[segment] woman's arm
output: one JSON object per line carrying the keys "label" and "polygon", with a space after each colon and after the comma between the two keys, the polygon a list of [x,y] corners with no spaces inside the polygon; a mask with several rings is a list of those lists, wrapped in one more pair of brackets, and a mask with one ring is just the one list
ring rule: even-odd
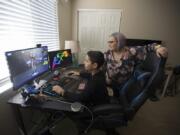
{"label": "woman's arm", "polygon": [[167,48],[162,46],[163,45],[155,44],[148,44],[150,45],[143,46],[139,46],[133,47],[129,49],[131,54],[134,56],[135,56],[136,61],[143,61],[145,59],[146,55],[148,52],[152,52],[152,51],[156,52],[157,56],[160,57],[167,57],[168,55],[168,53]]}
{"label": "woman's arm", "polygon": [[167,58],[168,56],[168,52],[167,48],[160,45],[156,45],[158,46],[155,46],[155,50],[158,57],[162,57]]}

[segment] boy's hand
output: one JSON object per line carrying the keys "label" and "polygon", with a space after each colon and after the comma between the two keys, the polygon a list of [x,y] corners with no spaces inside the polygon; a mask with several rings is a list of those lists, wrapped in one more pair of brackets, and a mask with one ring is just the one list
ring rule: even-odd
{"label": "boy's hand", "polygon": [[80,72],[76,71],[71,71],[67,74],[77,75],[78,77],[80,74]]}
{"label": "boy's hand", "polygon": [[111,83],[111,81],[108,76],[107,71],[106,74],[106,82],[109,86]]}
{"label": "boy's hand", "polygon": [[108,95],[112,97],[113,97],[114,93],[113,94],[113,89],[111,87],[107,87]]}
{"label": "boy's hand", "polygon": [[52,91],[53,91],[61,95],[62,97],[64,94],[64,89],[61,87],[57,85],[55,85],[54,87],[53,85]]}

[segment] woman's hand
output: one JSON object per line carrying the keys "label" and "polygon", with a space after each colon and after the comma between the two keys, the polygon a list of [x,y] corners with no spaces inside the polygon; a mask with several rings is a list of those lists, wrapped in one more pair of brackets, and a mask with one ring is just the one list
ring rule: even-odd
{"label": "woman's hand", "polygon": [[106,74],[106,82],[109,86],[111,83],[111,81],[108,76],[107,71]]}
{"label": "woman's hand", "polygon": [[56,86],[53,86],[52,91],[53,91],[61,95],[62,97],[64,94],[64,89],[58,85],[54,85]]}
{"label": "woman's hand", "polygon": [[156,53],[158,57],[164,57],[164,58],[168,57],[168,51],[166,47],[161,47],[163,46],[160,47],[156,49]]}

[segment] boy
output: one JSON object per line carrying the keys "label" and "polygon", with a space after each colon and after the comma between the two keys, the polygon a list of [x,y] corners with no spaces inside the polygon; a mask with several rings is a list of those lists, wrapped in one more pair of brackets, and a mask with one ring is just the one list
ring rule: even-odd
{"label": "boy", "polygon": [[105,74],[100,70],[102,66],[104,63],[104,56],[102,52],[98,51],[88,51],[84,61],[84,66],[87,73],[80,72],[71,72],[75,75],[79,75],[88,79],[88,81],[86,85],[84,87],[84,92],[83,90],[81,94],[72,93],[68,93],[70,92],[64,90],[61,86],[58,85],[54,86],[52,90],[59,94],[67,99],[73,100],[74,101],[78,101],[84,103],[88,105],[97,105],[101,104],[106,103],[109,101],[108,94],[106,87]]}

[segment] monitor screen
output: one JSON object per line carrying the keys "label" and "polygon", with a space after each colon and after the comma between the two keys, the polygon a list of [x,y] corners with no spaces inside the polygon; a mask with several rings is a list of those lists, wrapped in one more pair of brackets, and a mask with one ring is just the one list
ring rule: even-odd
{"label": "monitor screen", "polygon": [[67,50],[61,50],[49,52],[49,56],[50,66],[52,70],[56,70],[58,68],[70,66],[72,65],[72,57],[71,50],[69,49],[65,49]]}
{"label": "monitor screen", "polygon": [[33,80],[36,77],[45,72],[49,70],[48,55],[48,51],[47,47],[43,46],[45,47],[36,48],[32,48],[20,50],[13,51],[7,52],[5,53],[9,69],[10,73],[11,80],[13,84],[13,87],[15,90],[19,88],[28,82]]}

